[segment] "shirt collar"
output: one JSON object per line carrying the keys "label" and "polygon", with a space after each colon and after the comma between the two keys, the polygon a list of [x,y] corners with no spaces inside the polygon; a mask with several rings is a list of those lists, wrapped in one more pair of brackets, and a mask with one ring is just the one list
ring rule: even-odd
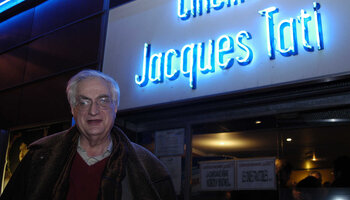
{"label": "shirt collar", "polygon": [[88,165],[90,166],[102,160],[110,155],[113,149],[113,142],[111,139],[106,151],[100,155],[99,156],[91,157],[88,156],[86,151],[81,147],[80,142],[80,135],[78,139],[77,151],[79,154]]}

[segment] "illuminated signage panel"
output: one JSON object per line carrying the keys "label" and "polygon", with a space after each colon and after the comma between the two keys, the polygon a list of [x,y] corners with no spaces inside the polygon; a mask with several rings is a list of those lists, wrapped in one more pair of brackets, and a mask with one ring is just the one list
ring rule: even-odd
{"label": "illuminated signage panel", "polygon": [[343,40],[350,32],[350,25],[343,21],[350,17],[345,8],[350,6],[350,2],[342,0],[336,4],[328,1],[315,1],[309,0],[294,2],[286,0],[275,1],[247,0],[156,0],[151,2],[144,0],[138,0],[111,10],[108,28],[103,71],[115,77],[119,82],[124,99],[121,100],[121,109],[127,109],[203,97],[284,84],[319,78],[325,76],[350,73],[350,69],[346,65],[350,61],[346,53],[350,49]]}

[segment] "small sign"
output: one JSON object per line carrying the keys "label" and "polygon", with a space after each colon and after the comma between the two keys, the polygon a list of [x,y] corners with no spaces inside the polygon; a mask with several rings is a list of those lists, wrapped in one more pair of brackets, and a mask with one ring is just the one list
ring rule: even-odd
{"label": "small sign", "polygon": [[226,160],[224,161],[217,161],[201,162],[200,165],[200,174],[201,190],[206,191],[220,191],[233,190],[234,188],[234,162],[236,161],[230,160]]}
{"label": "small sign", "polygon": [[176,129],[161,131],[157,131],[155,134],[155,144],[156,142],[155,150],[155,154],[158,156],[167,156],[182,155],[184,152],[184,129],[180,128],[182,129]]}
{"label": "small sign", "polygon": [[276,189],[275,164],[275,158],[257,158],[255,159],[251,159],[237,160],[237,190],[272,190]]}

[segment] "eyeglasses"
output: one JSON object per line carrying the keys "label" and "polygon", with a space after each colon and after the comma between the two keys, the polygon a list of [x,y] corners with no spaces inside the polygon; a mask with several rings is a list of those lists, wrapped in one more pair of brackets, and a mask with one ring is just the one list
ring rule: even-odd
{"label": "eyeglasses", "polygon": [[[98,108],[102,110],[108,110],[112,104],[112,101],[110,97],[101,97],[95,102]],[[77,107],[80,111],[84,111],[88,110],[91,106],[93,102],[91,99],[87,98],[79,98],[77,103]]]}

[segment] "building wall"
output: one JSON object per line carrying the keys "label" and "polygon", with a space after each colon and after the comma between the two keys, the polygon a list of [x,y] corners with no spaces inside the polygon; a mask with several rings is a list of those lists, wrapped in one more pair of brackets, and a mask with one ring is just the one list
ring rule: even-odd
{"label": "building wall", "polygon": [[[109,9],[131,1],[129,0],[77,0],[73,1],[65,0],[47,0],[42,3],[16,15],[12,13],[7,16],[2,15],[0,19],[0,137],[0,171],[1,177],[6,158],[6,151],[10,130],[23,130],[52,123],[65,122],[57,127],[65,127],[71,118],[69,105],[66,99],[65,86],[70,77],[79,71],[87,68],[101,70],[107,20]],[[0,189],[2,183],[0,178]]]}
{"label": "building wall", "polygon": [[[85,68],[99,69],[101,64],[102,51],[104,43],[104,20],[108,13],[109,1],[89,0],[49,0],[19,14],[10,17],[0,22],[0,128],[1,132],[0,141],[1,146],[0,153],[0,173],[2,178],[3,167],[6,162],[6,151],[9,135],[9,130],[20,127],[31,127],[42,124],[63,121],[69,121],[71,117],[69,105],[66,99],[65,90],[66,84],[70,77],[78,71]],[[107,9],[103,6],[108,4]]]}
{"label": "building wall", "polygon": [[64,94],[66,82],[72,74],[83,68],[92,68],[97,69],[100,64],[100,50],[101,22],[103,18],[103,1],[89,0],[67,1],[69,0],[51,0],[44,2],[36,7],[19,14],[0,23],[0,105],[0,127],[4,128],[35,123],[39,123],[70,118],[69,107]]}

